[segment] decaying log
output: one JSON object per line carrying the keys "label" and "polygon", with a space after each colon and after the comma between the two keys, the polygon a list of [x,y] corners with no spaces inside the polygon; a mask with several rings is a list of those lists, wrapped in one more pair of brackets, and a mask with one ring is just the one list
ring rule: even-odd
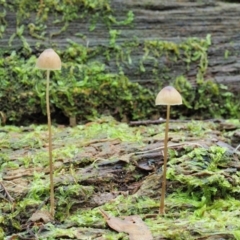
{"label": "decaying log", "polygon": [[[209,64],[206,76],[219,83],[222,83],[239,93],[240,87],[240,34],[240,4],[226,3],[218,1],[179,1],[175,0],[165,1],[154,1],[142,0],[138,1],[120,0],[114,2],[115,9],[120,8],[123,12],[127,8],[132,9],[135,15],[134,30],[123,29],[121,37],[123,42],[131,34],[136,35],[141,42],[147,39],[157,39],[175,42],[179,42],[189,37],[196,37],[205,38],[207,34],[211,34],[212,44],[208,52]],[[182,74],[186,76],[194,84],[196,78],[197,66],[193,66],[188,70],[184,67],[180,67],[172,64],[172,78]],[[150,79],[133,76],[130,68],[127,73],[133,81],[149,81]]]}
{"label": "decaying log", "polygon": [[[209,61],[207,73],[205,75],[207,78],[226,85],[233,91],[239,92],[240,88],[240,60],[239,56],[240,52],[240,3],[229,3],[211,0],[194,1],[188,0],[184,1],[176,0],[170,0],[166,1],[158,0],[111,0],[111,6],[117,19],[122,20],[126,18],[126,14],[130,9],[134,14],[134,20],[132,24],[128,25],[114,25],[111,27],[119,32],[116,40],[116,44],[120,44],[126,42],[130,39],[136,38],[140,44],[146,40],[153,39],[169,41],[178,43],[190,37],[194,37],[205,38],[207,34],[211,35],[212,42],[208,54]],[[61,34],[53,38],[52,41],[57,42],[57,46],[63,48],[68,44],[67,39],[80,43],[90,48],[98,46],[109,46],[109,29],[101,22],[97,23],[93,32],[89,30],[91,23],[85,19],[81,21],[77,20],[69,23],[67,30]],[[124,73],[131,81],[143,83],[154,83],[151,74],[151,62],[146,62],[145,67],[146,71],[143,73],[139,73],[139,59],[143,54],[142,50],[135,49],[131,54],[132,64],[124,64],[121,66]],[[169,79],[173,79],[177,76],[182,75],[186,76],[194,85],[198,66],[193,64],[188,70],[183,62],[176,62],[167,66],[172,70],[168,72]],[[13,12],[9,12],[6,17],[7,23],[7,29],[0,41],[0,45],[4,48],[8,48],[8,42],[10,37],[16,30],[16,17]],[[109,61],[106,65],[107,69],[111,72],[120,72],[115,61]],[[34,38],[30,36],[24,36],[31,47],[35,46],[36,42],[47,44],[46,42]],[[22,44],[21,39],[17,38],[12,43],[12,49],[18,49]],[[56,26],[52,23],[50,17],[47,31],[50,33],[56,31]],[[162,58],[158,60],[160,69],[166,64],[166,59]],[[85,39],[77,38],[74,33],[80,33],[86,37]],[[106,61],[100,53],[95,59]],[[32,21],[30,17],[29,21],[25,22],[26,26]]]}

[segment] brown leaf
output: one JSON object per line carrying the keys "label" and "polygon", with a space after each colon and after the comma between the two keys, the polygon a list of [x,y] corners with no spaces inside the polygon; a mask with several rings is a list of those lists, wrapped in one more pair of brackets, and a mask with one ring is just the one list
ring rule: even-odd
{"label": "brown leaf", "polygon": [[124,162],[129,163],[131,159],[132,156],[136,154],[134,153],[127,153],[129,154],[125,154],[121,156],[120,155],[118,159]]}
{"label": "brown leaf", "polygon": [[112,200],[117,197],[118,193],[119,194],[118,192],[114,193],[113,192],[109,193],[102,193],[96,194],[92,196],[93,202],[99,206]]}
{"label": "brown leaf", "polygon": [[9,181],[15,179],[20,178],[26,176],[32,176],[36,170],[37,173],[38,172],[42,172],[43,170],[43,168],[41,167],[28,168],[28,169],[21,167],[23,168],[11,169],[5,169],[3,175],[3,180]]}
{"label": "brown leaf", "polygon": [[29,181],[27,179],[23,178],[19,178],[9,181],[4,181],[4,185],[9,193],[14,198],[20,198],[24,196],[28,191],[29,187]]}
{"label": "brown leaf", "polygon": [[53,221],[53,218],[49,212],[45,210],[40,210],[38,211],[37,211],[34,213],[32,215],[29,219],[28,221],[36,222],[40,222],[47,223]]}
{"label": "brown leaf", "polygon": [[116,217],[111,217],[105,212],[101,209],[100,210],[102,215],[110,227],[118,232],[124,232],[129,234],[129,239],[132,240],[152,240],[153,238],[151,232],[142,220],[138,215],[126,216],[120,218]]}

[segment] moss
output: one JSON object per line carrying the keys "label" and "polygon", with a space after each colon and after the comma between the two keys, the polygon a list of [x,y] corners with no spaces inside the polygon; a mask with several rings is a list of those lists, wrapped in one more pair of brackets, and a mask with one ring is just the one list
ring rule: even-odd
{"label": "moss", "polygon": [[[56,204],[56,222],[44,224],[44,231],[41,230],[42,224],[31,225],[26,229],[24,224],[39,207],[46,209],[48,205],[45,201],[48,194],[48,179],[45,167],[48,165],[46,154],[46,143],[47,125],[32,125],[27,128],[7,126],[1,128],[2,147],[0,171],[3,179],[2,184],[6,184],[10,194],[15,198],[15,205],[2,198],[0,202],[0,236],[9,237],[13,234],[30,239],[29,229],[40,239],[55,239],[63,237],[72,238],[90,236],[94,239],[103,235],[107,239],[127,239],[126,234],[113,232],[107,227],[99,211],[99,207],[112,216],[140,215],[150,229],[155,238],[184,239],[208,238],[225,235],[227,239],[235,239],[239,234],[239,208],[240,176],[237,170],[239,162],[239,155],[230,153],[229,149],[214,145],[214,141],[209,140],[217,137],[211,130],[217,129],[220,125],[205,121],[177,123],[170,133],[172,140],[180,139],[192,135],[195,139],[191,146],[186,143],[184,147],[172,149],[169,156],[167,177],[168,183],[166,205],[167,211],[164,217],[155,214],[159,206],[160,184],[161,174],[159,168],[150,173],[142,170],[138,180],[133,180],[133,176],[139,174],[137,161],[119,160],[121,156],[131,153],[136,153],[138,157],[143,145],[149,149],[149,138],[154,142],[162,138],[164,126],[153,125],[149,126],[130,127],[126,124],[117,122],[112,118],[103,117],[90,123],[72,128],[53,128],[54,137],[53,142],[56,167],[55,176]],[[109,145],[104,145],[114,141],[109,157],[105,155],[102,159],[97,155],[89,157],[89,161],[83,163],[82,154],[91,152],[91,147],[109,151]],[[124,162],[124,167],[120,169],[121,173],[127,169],[130,174],[127,178],[113,177],[110,180],[113,187],[111,191],[106,191],[110,185],[108,175],[111,171],[116,172],[120,162]],[[109,195],[117,193],[117,196],[98,205],[91,205],[93,196],[101,196],[102,192]],[[120,190],[122,184],[126,184],[131,187],[135,185],[138,189],[136,193],[131,192],[127,189],[124,193]],[[13,172],[19,174],[17,179],[6,180],[8,176],[14,176]],[[239,121],[234,121],[235,126],[239,128]],[[90,174],[94,168],[97,175]],[[98,174],[107,169],[106,174]],[[221,141],[228,140],[220,136]],[[106,200],[103,195],[100,200]],[[81,173],[77,171],[85,169]],[[106,160],[109,164],[107,168]]]}
{"label": "moss", "polygon": [[[4,122],[5,115],[8,122],[16,123],[23,122],[26,118],[34,122],[33,116],[40,118],[45,112],[45,88],[43,80],[43,73],[34,70],[36,55],[44,49],[46,42],[55,47],[64,62],[63,71],[58,73],[52,73],[53,77],[50,90],[52,113],[58,115],[63,113],[66,117],[75,116],[80,120],[85,120],[108,112],[120,120],[134,120],[148,118],[156,118],[159,114],[154,105],[154,97],[160,88],[167,84],[172,84],[182,93],[185,105],[173,111],[172,117],[188,117],[193,115],[198,118],[221,117],[239,117],[239,103],[237,97],[230,93],[226,86],[217,84],[205,76],[208,66],[208,49],[211,44],[211,36],[207,34],[206,38],[190,38],[178,43],[167,41],[147,40],[142,43],[135,37],[119,44],[118,39],[122,34],[122,30],[117,30],[116,26],[132,25],[135,16],[130,10],[126,14],[126,18],[120,21],[116,17],[109,0],[84,0],[38,1],[33,4],[31,0],[17,1],[13,3],[2,1],[0,5],[2,9],[0,16],[0,38],[4,33],[7,24],[6,17],[9,12],[16,12],[16,31],[9,39],[9,46],[19,39],[22,46],[17,50],[8,47],[0,51],[0,69],[1,85],[0,90],[1,122]],[[104,23],[109,34],[109,43],[105,46],[90,47],[79,44],[78,40],[88,39],[80,33],[75,33],[75,43],[72,39],[68,40],[69,44],[62,49],[58,48],[53,36],[64,35],[70,23],[83,18],[85,22],[90,23],[89,32],[94,31],[98,22]],[[190,81],[183,76],[172,76],[172,66],[175,62],[182,69],[190,70],[192,65],[198,66],[196,76],[196,86],[192,85]],[[150,85],[133,83],[126,73],[133,68],[135,76],[145,76],[154,80]],[[53,22],[56,32],[48,33],[49,22]],[[38,41],[32,47],[27,40],[30,36]],[[136,62],[132,62],[135,54],[143,54]]]}
{"label": "moss", "polygon": [[193,117],[198,119],[209,118],[238,118],[239,114],[239,103],[236,96],[232,93],[228,91],[228,89],[225,85],[221,84],[214,83],[212,79],[202,79],[204,78],[197,79],[196,86],[193,87],[191,83],[183,76],[180,76],[175,79],[174,85],[182,94],[184,107],[180,106],[180,111],[183,111],[182,114],[187,116],[191,114],[191,110],[194,114]]}
{"label": "moss", "polygon": [[[157,113],[154,103],[156,92],[156,87],[151,89],[132,82],[123,73],[118,74],[109,72],[104,64],[98,61],[92,61],[100,49],[89,49],[72,41],[66,50],[58,51],[64,63],[62,72],[53,73],[50,92],[52,112],[62,111],[66,116],[77,116],[79,119],[84,120],[98,116],[104,113],[108,113],[119,119],[131,119],[135,120],[139,119],[150,118]],[[0,75],[2,80],[0,101],[1,105],[1,111],[5,114],[8,121],[17,123],[23,121],[23,117],[45,113],[45,90],[44,73],[35,69],[36,56],[32,56],[27,60],[19,56],[16,52],[12,52],[7,58],[1,58],[0,65]],[[199,114],[197,118],[220,117],[228,117],[237,118],[239,115],[239,104],[233,94],[229,93],[224,85],[217,84],[210,80],[206,80],[201,77],[197,80],[197,86],[193,87],[189,81],[183,76],[179,76],[171,83],[182,93],[184,105],[177,110],[173,111],[173,117],[185,116],[189,116],[196,112]],[[157,84],[160,88],[165,82]],[[164,54],[169,54],[167,49]],[[128,56],[123,56],[124,60]]]}

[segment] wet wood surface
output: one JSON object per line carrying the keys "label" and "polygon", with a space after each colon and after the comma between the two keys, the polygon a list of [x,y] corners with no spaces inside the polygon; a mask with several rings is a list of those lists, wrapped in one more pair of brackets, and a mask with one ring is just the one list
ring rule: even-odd
{"label": "wet wood surface", "polygon": [[[140,44],[146,40],[153,39],[169,41],[177,43],[184,41],[186,38],[193,37],[205,38],[207,34],[211,34],[212,43],[208,52],[208,69],[205,77],[219,83],[227,85],[232,91],[239,92],[240,88],[240,25],[240,4],[209,0],[197,1],[185,0],[187,1],[175,0],[164,1],[156,0],[113,0],[110,5],[114,11],[114,15],[118,21],[126,19],[126,14],[130,9],[134,14],[134,20],[132,24],[128,25],[113,25],[112,29],[121,31],[117,38],[116,43],[121,44],[130,40],[130,39],[137,38]],[[90,23],[87,19],[70,22],[69,26],[66,31],[52,39],[61,49],[68,45],[68,38],[91,48],[100,46],[105,47],[109,46],[109,30],[104,23],[98,22],[94,31],[89,31]],[[153,81],[151,74],[152,68],[151,63],[146,63],[144,73],[139,73],[139,59],[144,53],[141,47],[131,53],[132,64],[122,64],[123,72],[133,81],[145,84]],[[189,79],[194,85],[198,68],[197,64],[192,64],[188,70],[182,62],[179,61],[166,67],[170,68],[169,75],[170,79],[174,79],[176,76],[183,75]],[[3,48],[8,46],[9,37],[16,31],[16,17],[13,12],[8,12],[6,18],[8,24],[6,32],[0,40],[0,44]],[[107,61],[106,68],[111,72],[120,72],[115,61]],[[62,27],[53,24],[50,17],[47,30],[50,34],[60,29]],[[17,49],[21,48],[22,43],[19,38],[15,38],[10,48]],[[27,35],[25,37],[30,46],[35,46],[36,42],[42,41]],[[165,58],[159,58],[159,68],[164,67],[167,63]],[[75,36],[75,32],[86,36],[86,39],[82,39]],[[100,53],[95,59],[102,61],[106,60]],[[32,20],[30,19],[25,21],[26,27]]]}

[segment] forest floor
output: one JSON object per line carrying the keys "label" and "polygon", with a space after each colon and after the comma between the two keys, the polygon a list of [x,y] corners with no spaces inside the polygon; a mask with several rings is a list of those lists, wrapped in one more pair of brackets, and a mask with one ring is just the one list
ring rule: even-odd
{"label": "forest floor", "polygon": [[48,146],[48,133],[46,125],[32,125],[28,127],[2,126],[0,132],[0,239],[45,239],[118,240],[136,239],[124,227],[117,232],[110,220],[128,221],[121,216],[129,216],[136,220],[142,221],[138,229],[141,235],[148,229],[152,236],[144,239],[200,239],[240,239],[240,151],[237,147],[240,143],[240,120],[171,121],[168,144],[167,191],[165,202],[166,215],[158,215],[161,191],[163,155],[164,123],[154,124],[147,123],[133,124],[120,123],[109,117],[103,117],[92,122],[74,127],[58,126],[52,126],[53,136],[54,178],[56,211],[54,221],[49,213],[49,169]]}

